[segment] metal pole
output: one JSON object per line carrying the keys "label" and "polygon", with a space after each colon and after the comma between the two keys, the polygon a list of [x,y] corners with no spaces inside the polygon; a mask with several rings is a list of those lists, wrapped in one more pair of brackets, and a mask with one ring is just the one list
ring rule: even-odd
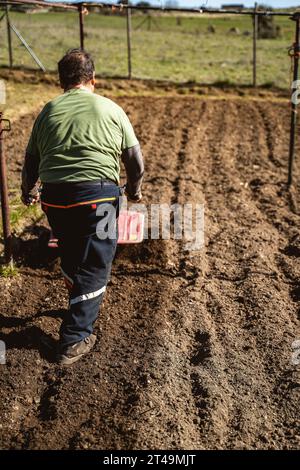
{"label": "metal pole", "polygon": [[127,48],[128,68],[128,78],[131,79],[132,77],[132,72],[131,53],[131,32],[132,28],[131,17],[131,8],[127,8]]}
{"label": "metal pole", "polygon": [[73,10],[73,11],[77,10],[77,6],[67,5],[63,3],[56,3],[56,1],[54,6],[53,3],[47,2],[43,0],[39,1],[40,0],[1,0],[0,2],[1,6],[3,4],[19,4],[32,5],[47,6],[62,9],[69,10]]}
{"label": "metal pole", "polygon": [[6,14],[7,33],[8,43],[9,61],[9,67],[12,68],[13,66],[13,60],[12,43],[11,32],[9,14],[9,6],[7,5],[5,6]]}
{"label": "metal pole", "polygon": [[292,184],[293,163],[295,154],[295,141],[296,135],[297,113],[297,91],[299,87],[298,82],[298,72],[300,49],[300,13],[292,15],[291,19],[297,22],[296,23],[295,42],[293,46],[293,58],[294,62],[293,77],[292,91],[291,102],[291,122],[290,133],[289,156],[288,179],[288,185]]}
{"label": "metal pole", "polygon": [[5,263],[12,263],[12,238],[10,226],[10,214],[8,196],[7,176],[6,169],[6,163],[3,146],[3,136],[4,130],[2,126],[2,112],[0,112],[0,174],[1,196],[2,222],[3,228],[3,232],[5,251]]}
{"label": "metal pole", "polygon": [[78,7],[79,16],[79,20],[80,38],[80,47],[83,51],[84,47],[84,28],[83,11],[83,6],[81,3]]}
{"label": "metal pole", "polygon": [[257,65],[257,44],[258,26],[258,22],[257,7],[257,3],[255,2],[253,17],[253,87],[256,87],[257,81],[256,75]]}
{"label": "metal pole", "polygon": [[10,27],[15,34],[22,43],[26,49],[33,59],[44,73],[46,70],[42,63],[31,48],[21,34],[12,23],[10,23]]}

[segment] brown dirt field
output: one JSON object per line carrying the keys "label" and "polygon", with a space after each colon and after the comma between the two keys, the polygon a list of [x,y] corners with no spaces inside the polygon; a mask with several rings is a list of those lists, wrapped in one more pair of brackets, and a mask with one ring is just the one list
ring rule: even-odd
{"label": "brown dirt field", "polygon": [[[26,228],[16,243],[21,274],[9,280],[1,280],[2,300],[0,307],[1,337],[8,346],[6,366],[1,366],[0,387],[1,449],[295,449],[300,447],[300,367],[291,363],[292,341],[300,339],[299,316],[300,286],[300,240],[299,236],[300,170],[298,161],[295,167],[295,187],[289,192],[285,186],[288,146],[289,108],[283,103],[237,99],[160,98],[144,97],[118,99],[130,116],[143,148],[146,164],[144,190],[145,202],[205,202],[205,248],[199,251],[185,251],[181,241],[146,241],[138,246],[119,249],[102,311],[95,327],[99,339],[94,352],[69,368],[62,368],[49,360],[38,342],[41,335],[56,337],[67,298],[59,272],[58,262],[47,253],[43,245],[45,231],[44,222]],[[15,122],[11,139],[6,144],[11,185],[15,185],[19,177],[23,151],[34,118],[30,114]]]}

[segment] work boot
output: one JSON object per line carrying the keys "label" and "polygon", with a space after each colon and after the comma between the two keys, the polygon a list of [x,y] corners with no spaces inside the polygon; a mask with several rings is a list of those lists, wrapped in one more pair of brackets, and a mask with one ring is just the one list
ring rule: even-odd
{"label": "work boot", "polygon": [[65,348],[63,351],[58,354],[58,363],[62,365],[69,365],[79,360],[82,356],[86,354],[92,349],[95,344],[96,340],[96,335],[91,334],[91,335],[87,337],[83,340]]}

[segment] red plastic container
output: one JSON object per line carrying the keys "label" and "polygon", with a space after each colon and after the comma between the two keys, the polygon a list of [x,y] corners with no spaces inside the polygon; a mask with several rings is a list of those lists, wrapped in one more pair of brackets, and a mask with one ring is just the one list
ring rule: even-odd
{"label": "red plastic container", "polygon": [[144,214],[137,212],[133,211],[121,210],[119,215],[118,222],[118,229],[119,233],[118,240],[118,244],[126,244],[139,243],[143,241],[144,227]]}

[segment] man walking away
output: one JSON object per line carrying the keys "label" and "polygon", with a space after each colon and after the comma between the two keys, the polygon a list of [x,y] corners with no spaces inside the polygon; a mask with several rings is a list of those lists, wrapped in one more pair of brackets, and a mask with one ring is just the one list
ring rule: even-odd
{"label": "man walking away", "polygon": [[60,83],[64,93],[47,104],[35,121],[27,148],[22,174],[22,200],[27,205],[35,203],[39,200],[39,187],[42,183],[41,203],[50,225],[59,241],[62,273],[69,291],[69,309],[62,322],[58,347],[58,361],[65,365],[71,364],[90,351],[95,344],[96,338],[92,331],[106,287],[116,249],[117,236],[99,237],[96,232],[100,222],[104,220],[104,210],[118,214],[119,194],[120,157],[124,164],[127,176],[126,193],[129,199],[136,202],[141,200],[141,186],[144,169],[142,156],[139,144],[127,115],[119,106],[107,98],[94,94],[95,80],[94,63],[89,53],[79,49],[72,49],[58,63]]}

